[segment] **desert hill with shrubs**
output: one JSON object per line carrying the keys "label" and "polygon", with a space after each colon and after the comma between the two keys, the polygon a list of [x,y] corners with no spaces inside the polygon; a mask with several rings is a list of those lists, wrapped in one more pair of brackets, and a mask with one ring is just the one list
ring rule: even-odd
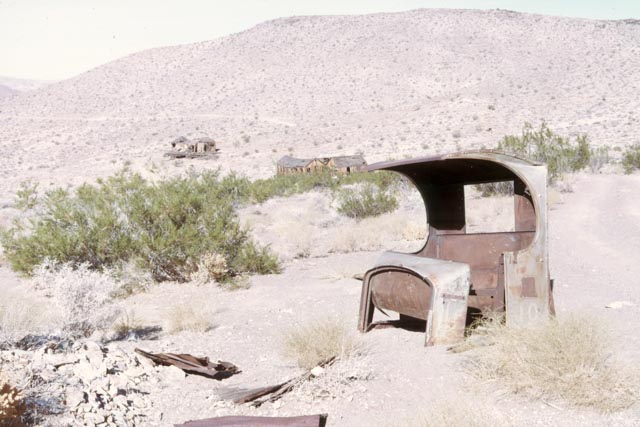
{"label": "desert hill with shrubs", "polygon": [[[276,159],[288,153],[304,156],[346,154],[362,150],[369,161],[470,148],[493,147],[502,136],[519,132],[523,123],[546,119],[554,130],[565,135],[588,134],[593,145],[625,146],[638,142],[640,101],[640,26],[634,21],[604,21],[544,16],[502,11],[442,10],[416,10],[407,12],[354,16],[323,16],[283,18],[263,23],[246,31],[206,42],[146,50],[98,67],[70,79],[0,101],[0,152],[6,162],[1,173],[4,189],[17,187],[17,175],[75,183],[82,177],[103,176],[113,171],[114,163],[129,161],[135,166],[166,163],[161,154],[175,136],[209,136],[221,141],[222,154],[216,164],[261,177],[273,174]],[[183,170],[170,163],[162,168],[168,173]]]}

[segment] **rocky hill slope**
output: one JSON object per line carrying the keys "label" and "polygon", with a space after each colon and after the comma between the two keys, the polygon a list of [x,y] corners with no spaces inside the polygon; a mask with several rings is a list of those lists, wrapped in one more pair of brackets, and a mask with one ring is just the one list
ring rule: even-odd
{"label": "rocky hill slope", "polygon": [[[71,79],[0,102],[0,154],[8,160],[0,178],[11,181],[16,175],[68,180],[107,173],[126,159],[135,165],[164,164],[162,154],[171,139],[179,135],[196,136],[207,135],[222,141],[219,160],[206,163],[262,176],[274,173],[274,163],[282,154],[317,155],[364,152],[368,160],[417,155],[470,147],[492,146],[505,134],[518,133],[524,121],[535,122],[546,119],[554,130],[566,134],[588,132],[593,144],[624,145],[640,141],[640,26],[634,21],[602,21],[530,15],[504,11],[440,10],[417,10],[400,13],[348,16],[291,17],[267,22],[243,32],[207,42],[143,51],[96,68]],[[179,169],[168,163],[163,169],[168,172]]]}

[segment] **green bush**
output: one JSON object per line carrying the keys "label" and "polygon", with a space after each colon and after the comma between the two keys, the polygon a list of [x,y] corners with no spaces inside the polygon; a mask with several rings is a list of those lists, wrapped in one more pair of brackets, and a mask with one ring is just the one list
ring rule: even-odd
{"label": "green bush", "polygon": [[365,172],[356,172],[349,174],[335,174],[328,170],[306,174],[279,175],[266,179],[260,179],[252,182],[244,178],[236,178],[236,185],[239,189],[238,198],[243,201],[261,203],[273,197],[285,197],[318,189],[328,189],[334,191],[343,186],[361,183],[370,183],[383,190],[398,182],[402,179],[399,174],[383,171],[371,173]]}
{"label": "green bush", "polygon": [[473,187],[480,192],[482,197],[490,197],[500,195],[513,195],[514,193],[513,181],[503,181],[499,182],[496,182],[480,184],[477,184]]}
{"label": "green bush", "polygon": [[627,147],[623,153],[622,160],[622,165],[625,173],[628,174],[632,173],[635,169],[640,169],[640,144],[636,144],[629,147]]}
{"label": "green bush", "polygon": [[590,164],[592,151],[586,135],[577,136],[575,143],[571,142],[569,138],[557,135],[548,127],[546,123],[542,122],[539,129],[534,129],[531,124],[525,123],[520,136],[506,136],[499,142],[498,150],[513,154],[535,161],[547,164],[550,182],[554,181],[565,173],[582,170]]}
{"label": "green bush", "polygon": [[93,185],[84,184],[71,193],[60,189],[47,192],[30,220],[17,221],[11,229],[1,234],[6,256],[15,270],[28,274],[46,259],[61,263],[86,264],[95,269],[117,267],[130,260],[149,272],[155,280],[187,280],[190,274],[196,271],[201,255],[208,253],[222,254],[231,268],[230,274],[275,272],[279,270],[278,260],[267,248],[260,248],[249,238],[248,230],[241,227],[234,209],[234,204],[250,184],[248,180],[231,175],[221,180],[218,172],[171,179],[157,183],[150,183],[137,174],[123,172]]}
{"label": "green bush", "polygon": [[349,188],[338,191],[336,197],[338,201],[338,212],[352,218],[358,218],[358,219],[375,216],[394,211],[398,206],[398,200],[385,189],[376,188],[372,183],[366,183],[358,189]]}

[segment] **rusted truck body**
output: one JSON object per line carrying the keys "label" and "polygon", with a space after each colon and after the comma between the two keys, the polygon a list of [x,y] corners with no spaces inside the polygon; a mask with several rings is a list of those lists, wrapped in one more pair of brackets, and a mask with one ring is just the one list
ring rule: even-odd
{"label": "rusted truck body", "polygon": [[[550,278],[548,261],[547,190],[547,166],[506,154],[492,151],[471,151],[424,158],[376,163],[367,167],[368,171],[385,170],[398,172],[410,180],[423,197],[427,213],[428,237],[423,249],[411,254],[386,252],[364,276],[359,317],[359,331],[366,332],[372,328],[374,308],[399,312],[401,320],[426,320],[425,345],[452,344],[462,339],[469,320],[485,311],[506,312],[507,324],[525,325],[547,317],[553,313],[552,282]],[[512,231],[484,233],[467,233],[464,186],[497,182],[513,182],[514,226]]]}

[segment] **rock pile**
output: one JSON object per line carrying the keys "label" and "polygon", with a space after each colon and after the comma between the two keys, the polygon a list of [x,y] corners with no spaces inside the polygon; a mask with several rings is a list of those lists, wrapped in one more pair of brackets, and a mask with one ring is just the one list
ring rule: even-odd
{"label": "rock pile", "polygon": [[141,392],[140,387],[155,370],[153,363],[133,354],[128,354],[117,348],[109,350],[94,341],[75,342],[67,352],[59,352],[45,346],[34,352],[18,350],[0,352],[0,360],[13,368],[16,376],[29,377],[31,385],[37,394],[47,396],[46,402],[47,408],[37,408],[40,413],[63,414],[61,422],[71,425],[102,426],[133,426],[145,424],[144,417],[151,404],[148,398]]}

